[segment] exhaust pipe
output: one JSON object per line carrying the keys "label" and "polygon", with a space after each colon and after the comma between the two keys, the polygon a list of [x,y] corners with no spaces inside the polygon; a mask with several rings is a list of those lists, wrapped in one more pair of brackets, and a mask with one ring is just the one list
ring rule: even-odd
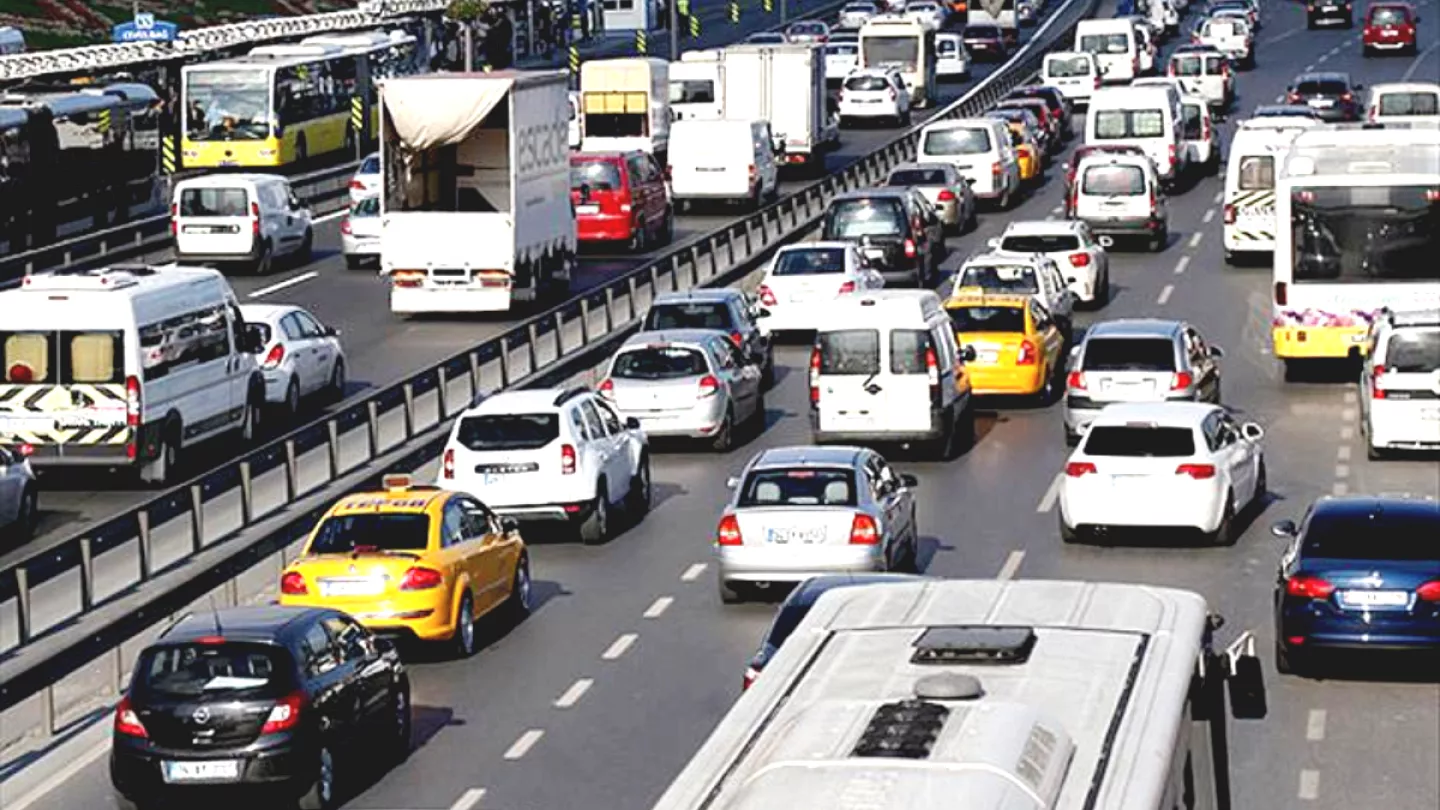
{"label": "exhaust pipe", "polygon": [[1114,239],[1110,236],[1100,236],[1098,240],[1101,246],[1108,249],[1114,245]]}

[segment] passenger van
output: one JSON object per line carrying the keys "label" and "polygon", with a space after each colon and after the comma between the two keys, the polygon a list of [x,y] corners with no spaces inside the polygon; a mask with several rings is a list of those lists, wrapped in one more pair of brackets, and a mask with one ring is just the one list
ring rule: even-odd
{"label": "passenger van", "polygon": [[1399,82],[1371,85],[1366,111],[1367,121],[1379,123],[1420,123],[1433,125],[1440,122],[1440,84],[1432,82]]}
{"label": "passenger van", "polygon": [[1140,239],[1146,241],[1152,252],[1162,252],[1168,241],[1168,206],[1152,163],[1147,157],[1121,154],[1097,154],[1082,159],[1078,165],[1075,187],[1075,218],[1086,223],[1099,238],[1103,246],[1110,248],[1118,238]]}
{"label": "passenger van", "polygon": [[81,466],[132,469],[146,483],[165,484],[175,475],[182,450],[219,434],[236,433],[245,444],[254,440],[265,399],[264,380],[254,354],[261,347],[246,326],[231,287],[218,271],[197,267],[135,265],[28,275],[20,287],[0,292],[0,371],[0,445],[30,445],[30,461],[36,468]]}
{"label": "passenger van", "polygon": [[1222,237],[1227,264],[1235,264],[1242,256],[1267,259],[1274,250],[1276,223],[1276,181],[1285,155],[1298,133],[1321,124],[1300,119],[1277,119],[1244,120],[1232,137],[1225,171]]}
{"label": "passenger van", "polygon": [[687,120],[675,121],[671,128],[666,174],[671,186],[671,195],[681,211],[687,211],[696,200],[726,200],[757,209],[765,202],[775,198],[779,192],[778,169],[772,132],[767,121],[717,120]]}
{"label": "passenger van", "polygon": [[238,265],[262,275],[271,271],[274,261],[287,256],[302,265],[310,260],[315,242],[311,213],[299,200],[286,177],[266,174],[210,174],[185,179],[176,184],[171,207],[172,228],[177,262],[184,264]]}
{"label": "passenger van", "polygon": [[1100,65],[1094,54],[1086,52],[1055,52],[1044,55],[1040,84],[1055,87],[1076,106],[1086,106],[1094,92],[1102,86]]}
{"label": "passenger van", "polygon": [[1088,19],[1080,21],[1076,28],[1074,50],[1093,54],[1099,62],[1102,80],[1105,84],[1124,84],[1141,74],[1141,63],[1140,52],[1142,45],[1135,23],[1128,19]]}
{"label": "passenger van", "polygon": [[1264,718],[1265,683],[1252,636],[1242,636],[1222,651],[1212,646],[1213,629],[1223,624],[1197,593],[1148,585],[1045,580],[916,580],[836,587],[818,599],[654,806],[655,810],[958,810],[965,807],[992,810],[1214,810],[1231,807],[1228,741],[1236,736],[1228,721]]}
{"label": "passenger van", "polygon": [[938,121],[927,125],[921,130],[917,161],[925,162],[943,161],[953,164],[969,183],[976,198],[994,202],[1004,211],[1016,204],[1021,185],[1019,158],[1014,148],[1008,124],[1002,120],[990,118],[975,118]]}
{"label": "passenger van", "polygon": [[1171,85],[1103,89],[1093,96],[1086,122],[1086,143],[1090,145],[1131,145],[1141,147],[1155,164],[1163,183],[1171,183],[1186,170],[1187,155],[1182,143],[1183,112],[1178,91]]}
{"label": "passenger van", "polygon": [[1219,51],[1203,46],[1183,46],[1170,56],[1166,75],[1177,78],[1186,92],[1203,97],[1210,106],[1218,110],[1228,107],[1233,97],[1233,77],[1228,59]]}
{"label": "passenger van", "polygon": [[812,443],[881,443],[922,444],[936,458],[948,460],[974,440],[974,416],[970,381],[964,362],[974,358],[973,349],[961,350],[939,296],[931,290],[878,290],[835,300],[818,327],[809,369]]}

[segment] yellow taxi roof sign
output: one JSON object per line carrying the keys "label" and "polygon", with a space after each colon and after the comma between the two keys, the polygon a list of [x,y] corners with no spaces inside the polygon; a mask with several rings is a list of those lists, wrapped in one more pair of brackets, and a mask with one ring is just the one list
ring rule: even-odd
{"label": "yellow taxi roof sign", "polygon": [[382,479],[382,488],[388,491],[401,491],[408,490],[412,484],[412,479],[409,474],[401,473],[395,473],[393,474],[386,474]]}

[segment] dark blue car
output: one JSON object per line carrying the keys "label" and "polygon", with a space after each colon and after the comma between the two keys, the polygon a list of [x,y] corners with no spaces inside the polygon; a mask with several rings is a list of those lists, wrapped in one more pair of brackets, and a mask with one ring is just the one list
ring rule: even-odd
{"label": "dark blue car", "polygon": [[1275,593],[1276,665],[1279,672],[1302,674],[1314,660],[1315,653],[1323,649],[1440,651],[1440,504],[1433,500],[1401,497],[1350,496],[1322,498],[1312,506],[1298,526],[1288,519],[1274,525],[1272,532],[1290,543],[1281,560]]}

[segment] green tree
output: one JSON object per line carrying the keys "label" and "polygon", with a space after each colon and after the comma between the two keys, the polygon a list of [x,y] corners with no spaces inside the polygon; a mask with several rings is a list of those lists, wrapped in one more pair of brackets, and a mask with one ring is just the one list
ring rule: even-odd
{"label": "green tree", "polygon": [[488,12],[489,4],[484,0],[451,0],[446,12],[446,17],[452,20],[462,22],[475,22],[479,20]]}

